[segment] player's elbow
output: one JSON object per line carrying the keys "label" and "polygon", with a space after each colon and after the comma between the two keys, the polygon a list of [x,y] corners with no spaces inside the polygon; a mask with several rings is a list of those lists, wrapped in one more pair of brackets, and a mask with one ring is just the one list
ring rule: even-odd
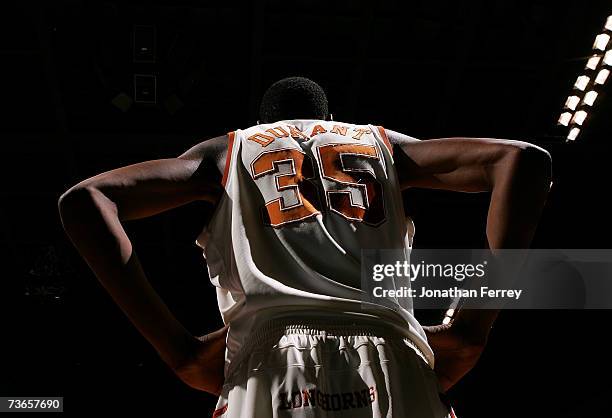
{"label": "player's elbow", "polygon": [[77,218],[82,211],[91,206],[94,198],[94,194],[91,187],[76,185],[64,192],[58,200],[58,209],[62,222],[64,226],[71,221]]}
{"label": "player's elbow", "polygon": [[544,185],[549,188],[552,177],[552,160],[550,154],[542,148],[526,142],[516,142],[509,151],[509,157],[511,161],[510,168],[511,166],[514,175],[527,181]]}
{"label": "player's elbow", "polygon": [[549,152],[539,147],[531,144],[523,150],[521,154],[521,162],[525,170],[537,179],[542,181],[549,185],[552,178],[552,159]]}

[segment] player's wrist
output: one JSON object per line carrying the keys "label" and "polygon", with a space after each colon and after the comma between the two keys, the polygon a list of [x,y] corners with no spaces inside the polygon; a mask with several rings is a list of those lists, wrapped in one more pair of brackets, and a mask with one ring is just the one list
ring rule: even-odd
{"label": "player's wrist", "polygon": [[486,345],[494,321],[498,314],[498,310],[485,310],[463,309],[458,311],[450,326],[451,330],[463,339],[467,345],[478,346],[482,346]]}
{"label": "player's wrist", "polygon": [[186,365],[190,364],[196,356],[199,349],[204,343],[197,339],[196,337],[190,335],[184,337],[182,340],[172,345],[169,349],[164,352],[159,351],[159,354],[162,359],[171,369],[175,371],[180,369]]}

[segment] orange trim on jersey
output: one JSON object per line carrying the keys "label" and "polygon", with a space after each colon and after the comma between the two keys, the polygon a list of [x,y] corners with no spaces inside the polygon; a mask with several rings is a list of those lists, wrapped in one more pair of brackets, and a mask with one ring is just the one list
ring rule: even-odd
{"label": "orange trim on jersey", "polygon": [[222,408],[216,409],[213,413],[212,418],[216,418],[222,415],[227,411],[228,407],[229,404],[225,404]]}
{"label": "orange trim on jersey", "polygon": [[385,130],[384,127],[380,126],[377,126],[378,129],[381,136],[391,155],[393,155],[393,148],[389,140]]}
{"label": "orange trim on jersey", "polygon": [[223,175],[221,183],[224,188],[225,186],[229,172],[229,170],[233,148],[235,133],[235,131],[233,131],[228,133],[228,143],[226,159]]}

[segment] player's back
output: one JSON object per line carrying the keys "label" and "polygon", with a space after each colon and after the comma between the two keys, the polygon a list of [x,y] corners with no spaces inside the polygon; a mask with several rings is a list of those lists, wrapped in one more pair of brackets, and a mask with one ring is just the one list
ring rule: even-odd
{"label": "player's back", "polygon": [[[232,359],[243,347],[253,330],[265,319],[281,314],[310,315],[314,312],[362,312],[363,293],[361,289],[361,251],[365,249],[408,249],[410,229],[406,221],[390,144],[382,127],[316,120],[288,120],[260,125],[229,133],[228,157],[223,178],[225,194],[208,226],[198,238],[197,243],[203,247],[212,282],[217,288],[219,307],[225,321],[231,323],[228,341],[228,358]],[[430,357],[431,353],[423,337],[423,332],[409,309],[400,309],[392,315],[381,305],[379,314],[403,323],[412,340]]]}

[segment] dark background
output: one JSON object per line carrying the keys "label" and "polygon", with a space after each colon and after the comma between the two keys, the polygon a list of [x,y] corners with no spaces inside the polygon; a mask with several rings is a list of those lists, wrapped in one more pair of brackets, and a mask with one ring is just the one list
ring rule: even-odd
{"label": "dark background", "polygon": [[[143,160],[175,156],[201,140],[256,123],[258,102],[267,85],[283,76],[308,75],[326,88],[335,120],[378,124],[422,139],[447,136],[495,137],[527,140],[545,147],[553,156],[554,184],[534,245],[540,248],[609,248],[609,166],[612,124],[608,82],[576,143],[567,143],[555,123],[565,100],[612,8],[608,1],[568,2],[528,0],[514,1],[298,1],[204,2],[167,0],[143,2],[4,2],[0,9],[0,90],[3,200],[0,209],[2,333],[0,339],[0,396],[64,396],[66,411],[117,410],[154,411],[172,409],[210,415],[216,399],[188,388],[171,374],[108,297],[63,234],[55,205],[60,194],[75,182],[105,170]],[[611,317],[608,311],[503,311],[494,329],[489,346],[478,366],[449,393],[459,417],[611,417],[606,401],[612,388],[607,334]],[[211,209],[204,204],[193,204],[126,226],[149,277],[177,316],[196,334],[208,333],[221,323],[201,253],[193,243]],[[423,248],[482,247],[487,196],[413,190],[406,194],[406,208],[416,222],[416,245]],[[155,27],[155,63],[134,62],[134,24]],[[156,104],[134,103],[134,73],[157,76]]]}

